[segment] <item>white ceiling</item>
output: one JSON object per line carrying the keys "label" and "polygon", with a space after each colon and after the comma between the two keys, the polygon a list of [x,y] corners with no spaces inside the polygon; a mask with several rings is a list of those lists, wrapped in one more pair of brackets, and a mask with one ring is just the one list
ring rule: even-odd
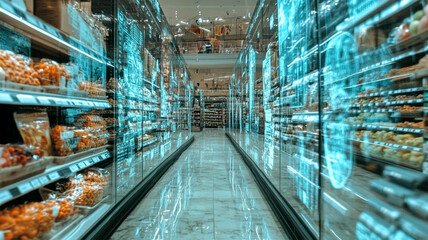
{"label": "white ceiling", "polygon": [[159,0],[162,9],[170,25],[175,25],[181,21],[187,22],[190,24],[195,24],[196,19],[202,18],[203,19],[209,19],[213,20],[217,18],[227,19],[241,17],[241,18],[245,16],[246,19],[251,19],[257,0]]}

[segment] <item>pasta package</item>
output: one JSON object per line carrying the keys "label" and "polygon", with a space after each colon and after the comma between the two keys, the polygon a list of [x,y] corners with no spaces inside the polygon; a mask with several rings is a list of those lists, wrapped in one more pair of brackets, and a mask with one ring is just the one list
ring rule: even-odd
{"label": "pasta package", "polygon": [[45,155],[49,156],[52,155],[52,145],[50,135],[50,126],[48,116],[46,112],[38,112],[36,113],[24,113],[20,114],[18,113],[14,113],[14,116],[17,127],[25,144],[31,145],[40,149],[44,151]]}

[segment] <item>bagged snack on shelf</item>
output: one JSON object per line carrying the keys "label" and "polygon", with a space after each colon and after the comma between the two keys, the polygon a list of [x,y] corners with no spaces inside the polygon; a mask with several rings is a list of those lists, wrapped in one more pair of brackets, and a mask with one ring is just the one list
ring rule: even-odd
{"label": "bagged snack on shelf", "polygon": [[54,152],[56,156],[66,156],[72,154],[75,149],[76,149],[79,142],[79,138],[75,135],[75,129],[71,127],[57,125],[51,129],[50,133],[53,143]]}
{"label": "bagged snack on shelf", "polygon": [[72,132],[74,132],[74,137],[78,139],[78,142],[76,147],[75,152],[78,152],[86,150],[91,148],[92,144],[92,138],[91,134],[87,131],[82,129],[76,129]]}
{"label": "bagged snack on shelf", "polygon": [[42,85],[49,85],[61,87],[65,87],[66,86],[66,82],[70,77],[67,73],[66,68],[62,65],[54,61],[46,59],[42,59],[40,62],[33,67],[38,74],[38,77]]}
{"label": "bagged snack on shelf", "polygon": [[97,204],[97,203],[101,201],[104,195],[104,189],[102,186],[92,185],[84,181],[76,187],[66,191],[65,194],[67,196],[71,196],[75,199],[75,203],[76,205],[85,206],[93,206]]}
{"label": "bagged snack on shelf", "polygon": [[46,112],[28,113],[22,113],[20,114],[15,112],[14,115],[15,121],[18,129],[25,144],[31,145],[39,148],[43,150],[45,155],[49,156],[52,155],[52,150],[50,134],[50,128],[48,116]]}
{"label": "bagged snack on shelf", "polygon": [[59,192],[46,188],[40,188],[39,191],[41,196],[44,201],[49,202],[56,204],[59,208],[58,214],[55,221],[58,222],[66,220],[71,217],[72,217],[76,214],[77,210],[75,206],[74,200],[72,197],[68,196],[64,196]]}
{"label": "bagged snack on shelf", "polygon": [[103,117],[95,115],[82,115],[76,120],[75,125],[76,126],[81,127],[100,128],[106,128],[107,125],[106,122]]}
{"label": "bagged snack on shelf", "polygon": [[25,166],[27,163],[40,160],[43,156],[43,151],[37,148],[31,146],[25,145],[11,145],[13,144],[1,145],[0,143],[0,154],[1,152],[0,161],[0,168],[4,168],[14,166],[20,165]]}
{"label": "bagged snack on shelf", "polygon": [[59,206],[59,211],[56,221],[60,221],[70,218],[68,217],[72,217],[76,214],[77,210],[77,207],[76,209],[74,201],[72,198],[68,197],[63,197],[53,200],[56,201]]}
{"label": "bagged snack on shelf", "polygon": [[92,147],[96,148],[99,147],[106,145],[108,141],[110,135],[109,132],[104,129],[96,129],[92,131],[91,130],[92,138]]}
{"label": "bagged snack on shelf", "polygon": [[117,91],[119,93],[123,94],[124,92],[123,86],[120,82],[113,78],[110,78],[107,83],[107,90],[112,92]]}
{"label": "bagged snack on shelf", "polygon": [[83,91],[90,95],[95,96],[106,96],[106,89],[101,85],[103,84],[93,83],[89,81],[82,81],[80,82],[79,83],[79,90]]}
{"label": "bagged snack on shelf", "polygon": [[103,185],[108,185],[108,184],[110,180],[110,172],[104,169],[98,168],[90,168],[83,170],[82,173],[81,173],[84,180],[90,182],[91,184],[100,185],[105,186]]}
{"label": "bagged snack on shelf", "polygon": [[6,209],[0,212],[0,217],[2,224],[0,224],[0,231],[3,232],[3,236],[5,240],[20,239],[38,239],[42,234],[51,230],[54,226],[55,219],[57,218],[59,211],[59,207],[54,201],[47,201],[45,202],[36,202],[24,204],[8,209]]}
{"label": "bagged snack on shelf", "polygon": [[110,180],[110,173],[106,170],[98,168],[90,168],[85,170],[73,177],[68,179],[65,183],[61,183],[57,185],[57,189],[62,192],[67,196],[72,197],[74,200],[76,205],[84,206],[88,206],[90,207],[95,205],[103,199],[105,191],[105,188],[108,184]]}
{"label": "bagged snack on shelf", "polygon": [[[39,86],[40,82],[38,79],[38,74],[31,67],[31,60],[25,59],[25,57],[19,56],[9,51],[0,50],[0,67],[4,73],[4,80],[20,84],[30,85],[35,86]],[[14,86],[7,86],[10,87],[16,87]]]}

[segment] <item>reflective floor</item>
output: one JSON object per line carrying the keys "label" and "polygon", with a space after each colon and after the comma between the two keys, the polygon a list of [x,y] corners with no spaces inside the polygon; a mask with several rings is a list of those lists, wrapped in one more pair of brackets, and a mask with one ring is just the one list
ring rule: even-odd
{"label": "reflective floor", "polygon": [[226,137],[223,130],[204,129],[201,133],[195,133],[195,141],[181,156],[117,230],[111,239],[287,239],[271,210],[258,189],[253,177],[243,162],[240,156]]}

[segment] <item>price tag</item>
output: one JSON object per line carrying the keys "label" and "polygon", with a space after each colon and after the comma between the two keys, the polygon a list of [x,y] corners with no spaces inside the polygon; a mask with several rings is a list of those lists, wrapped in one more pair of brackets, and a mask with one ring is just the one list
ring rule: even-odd
{"label": "price tag", "polygon": [[59,173],[55,171],[56,172],[53,172],[48,175],[50,180],[53,181],[59,179],[60,177]]}
{"label": "price tag", "polygon": [[51,104],[50,99],[51,98],[47,97],[40,96],[36,98],[38,99],[38,101],[42,104],[47,105]]}
{"label": "price tag", "polygon": [[41,186],[41,184],[39,180],[40,179],[35,179],[31,181],[31,184],[33,188],[37,188]]}
{"label": "price tag", "polygon": [[388,91],[388,94],[393,94],[395,92],[393,91]]}
{"label": "price tag", "polygon": [[38,104],[37,100],[32,96],[31,95],[21,94],[17,94],[16,96],[18,99],[20,103],[27,104]]}
{"label": "price tag", "polygon": [[90,166],[91,164],[89,160],[87,160],[84,162],[86,166]]}
{"label": "price tag", "polygon": [[408,149],[408,146],[402,146],[403,149]]}
{"label": "price tag", "polygon": [[18,188],[21,194],[25,193],[33,189],[32,188],[32,187],[30,183],[28,182],[21,184],[18,186]]}
{"label": "price tag", "polygon": [[12,194],[9,191],[5,190],[3,191],[1,191],[0,194],[0,203],[2,203],[6,202],[12,198]]}
{"label": "price tag", "polygon": [[404,128],[398,127],[400,128],[397,128],[398,131],[404,131]]}
{"label": "price tag", "polygon": [[43,176],[39,178],[39,180],[41,184],[41,185],[45,185],[49,183],[49,180],[47,176]]}
{"label": "price tag", "polygon": [[8,103],[13,102],[13,100],[11,96],[9,95],[11,94],[5,93],[0,93],[0,100],[1,102],[5,102]]}
{"label": "price tag", "polygon": [[86,168],[86,164],[84,162],[80,162],[79,164],[78,162],[78,165],[80,169]]}
{"label": "price tag", "polygon": [[77,172],[79,170],[78,166],[74,164],[75,165],[71,165],[70,168],[70,170],[73,172]]}
{"label": "price tag", "polygon": [[68,101],[64,100],[65,99],[55,98],[54,100],[55,104],[60,105],[69,105]]}
{"label": "price tag", "polygon": [[93,163],[96,163],[100,161],[98,157],[94,157],[91,159],[95,162]]}
{"label": "price tag", "polygon": [[90,103],[86,101],[83,101],[82,104],[84,106],[90,106]]}

